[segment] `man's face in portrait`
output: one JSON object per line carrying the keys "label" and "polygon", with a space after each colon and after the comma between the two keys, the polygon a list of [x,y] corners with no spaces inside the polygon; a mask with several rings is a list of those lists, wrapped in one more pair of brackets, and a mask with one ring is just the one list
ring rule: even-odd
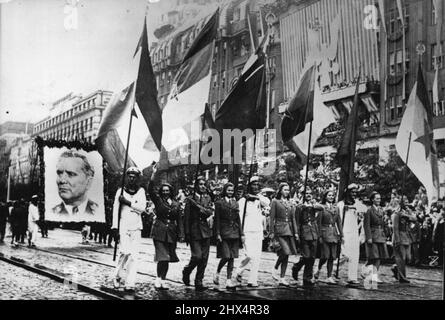
{"label": "man's face in portrait", "polygon": [[86,198],[86,194],[92,182],[92,176],[87,175],[83,169],[85,164],[81,158],[73,157],[68,158],[62,157],[57,164],[56,169],[57,176],[56,183],[57,183],[59,196],[63,199],[65,203],[70,204],[77,202],[83,202]]}

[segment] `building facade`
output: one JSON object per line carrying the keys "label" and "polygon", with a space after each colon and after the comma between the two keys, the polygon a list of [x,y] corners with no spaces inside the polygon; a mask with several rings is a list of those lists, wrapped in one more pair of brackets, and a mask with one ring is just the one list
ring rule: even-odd
{"label": "building facade", "polygon": [[93,143],[97,135],[103,112],[113,93],[109,91],[98,90],[84,97],[78,97],[71,94],[56,102],[53,105],[52,115],[35,124],[32,137],[40,136],[45,139],[52,139],[69,141],[77,139],[81,139]]}
{"label": "building facade", "polygon": [[35,179],[37,162],[36,156],[37,156],[36,148],[30,135],[24,135],[15,139],[14,145],[11,147],[10,154],[10,166],[9,170],[10,178],[12,183],[19,183],[26,184],[30,183],[32,179]]}
{"label": "building facade", "polygon": [[[395,140],[405,107],[412,89],[416,81],[418,65],[421,63],[430,101],[433,106],[434,138],[436,142],[440,158],[445,157],[445,36],[445,24],[439,25],[439,15],[445,16],[445,12],[439,12],[435,6],[436,0],[421,1],[417,0],[401,0],[403,19],[396,1],[384,1],[383,16],[381,16],[379,42],[382,80],[381,87],[382,94],[380,102],[381,109],[380,138],[380,156],[385,157],[389,152],[395,152]],[[433,85],[437,67],[438,73],[438,101],[433,100]]]}
{"label": "building facade", "polygon": [[380,101],[380,87],[378,35],[377,30],[364,27],[365,15],[365,8],[374,4],[372,0],[313,0],[295,1],[288,0],[280,17],[281,46],[284,92],[284,103],[279,106],[279,113],[284,112],[298,85],[299,80],[309,59],[316,59],[318,75],[315,83],[320,87],[323,102],[331,109],[338,122],[327,128],[315,146],[314,153],[336,152],[334,146],[342,121],[352,108],[357,78],[361,66],[361,76],[359,86],[359,99],[360,107],[366,115],[364,120],[360,127],[360,138],[363,142],[358,145],[362,149],[377,149],[380,117],[379,107]]}

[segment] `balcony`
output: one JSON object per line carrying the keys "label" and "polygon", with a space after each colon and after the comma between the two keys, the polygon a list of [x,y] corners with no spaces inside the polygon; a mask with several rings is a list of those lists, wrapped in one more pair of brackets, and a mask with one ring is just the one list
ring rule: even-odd
{"label": "balcony", "polygon": [[243,19],[243,20],[236,21],[232,21],[230,24],[229,33],[232,37],[233,36],[245,30],[248,30],[248,26],[247,19]]}

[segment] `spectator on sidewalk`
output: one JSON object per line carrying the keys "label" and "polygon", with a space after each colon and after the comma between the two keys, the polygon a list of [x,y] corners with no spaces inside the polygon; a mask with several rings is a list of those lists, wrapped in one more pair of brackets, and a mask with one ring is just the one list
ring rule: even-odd
{"label": "spectator on sidewalk", "polygon": [[36,238],[37,238],[38,229],[39,213],[37,205],[38,201],[38,199],[37,195],[33,195],[31,199],[28,209],[28,246],[31,247],[35,247]]}
{"label": "spectator on sidewalk", "polygon": [[8,207],[5,202],[0,202],[0,244],[4,242],[5,235],[6,231],[6,226],[9,215],[9,211]]}
{"label": "spectator on sidewalk", "polygon": [[422,225],[420,235],[421,233],[420,242],[419,254],[420,256],[420,262],[423,264],[429,264],[429,258],[433,253],[433,228],[432,219],[428,216],[424,221]]}
{"label": "spectator on sidewalk", "polygon": [[26,243],[25,242],[26,235],[28,228],[28,206],[24,199],[22,197],[19,202],[20,209],[19,212],[19,242],[22,244]]}
{"label": "spectator on sidewalk", "polygon": [[19,201],[15,201],[13,205],[13,209],[11,211],[10,220],[10,224],[12,236],[11,243],[12,245],[17,246],[19,242],[20,238],[20,219],[21,213],[23,209],[20,205]]}
{"label": "spectator on sidewalk", "polygon": [[434,227],[433,232],[434,249],[437,253],[439,258],[438,263],[440,267],[443,263],[443,248],[444,234],[445,212],[443,206],[440,210],[441,215],[437,221]]}

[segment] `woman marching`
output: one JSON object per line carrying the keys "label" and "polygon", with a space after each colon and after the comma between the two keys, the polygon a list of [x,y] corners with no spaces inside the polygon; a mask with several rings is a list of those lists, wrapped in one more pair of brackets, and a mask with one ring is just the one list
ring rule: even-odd
{"label": "woman marching", "polygon": [[371,207],[367,210],[364,216],[363,224],[366,240],[366,249],[367,261],[366,265],[369,269],[368,273],[372,274],[371,281],[378,283],[383,283],[378,277],[378,272],[380,265],[381,259],[388,259],[388,254],[386,244],[386,236],[384,233],[384,219],[383,221],[384,214],[383,210],[380,206],[381,198],[380,193],[373,191],[370,196],[370,200],[372,203]]}
{"label": "woman marching", "polygon": [[[280,248],[277,253],[278,255],[278,259],[273,270],[272,276],[275,280],[279,281],[279,285],[284,286],[289,286],[289,283],[285,279],[285,275],[288,263],[289,255],[297,255],[297,248],[296,243],[299,239],[297,225],[295,217],[295,208],[290,199],[290,186],[286,183],[281,183],[276,198],[272,200],[270,219],[271,233],[270,237],[278,241],[280,245]],[[280,276],[278,278],[278,269],[281,265]]]}
{"label": "woman marching", "polygon": [[236,290],[236,284],[232,279],[232,274],[234,267],[234,259],[239,257],[239,248],[241,243],[244,242],[244,236],[241,228],[241,224],[239,212],[239,206],[234,196],[234,186],[231,182],[224,185],[220,200],[215,203],[215,229],[217,241],[217,258],[221,259],[218,265],[217,270],[214,276],[214,283],[219,286],[220,282],[220,273],[223,267],[227,264],[227,277],[226,288],[230,290]]}
{"label": "woman marching", "polygon": [[154,287],[158,290],[168,290],[165,281],[170,262],[178,262],[179,260],[176,254],[176,246],[178,239],[183,242],[183,233],[180,213],[181,209],[180,204],[174,200],[173,188],[170,184],[166,183],[161,184],[158,195],[154,190],[154,179],[157,171],[156,166],[154,166],[152,175],[148,186],[148,190],[150,197],[154,204],[156,217],[152,230],[152,236],[155,248],[155,254],[154,261],[157,262],[157,276]]}
{"label": "woman marching", "polygon": [[337,259],[337,245],[343,241],[343,237],[341,219],[338,207],[334,203],[335,195],[335,191],[329,190],[324,193],[322,200],[322,204],[324,208],[317,217],[317,221],[320,232],[319,238],[320,250],[320,260],[318,265],[318,269],[314,275],[314,279],[318,279],[320,271],[325,263],[327,262],[327,283],[332,284],[336,284],[337,282],[332,275],[334,259]]}

